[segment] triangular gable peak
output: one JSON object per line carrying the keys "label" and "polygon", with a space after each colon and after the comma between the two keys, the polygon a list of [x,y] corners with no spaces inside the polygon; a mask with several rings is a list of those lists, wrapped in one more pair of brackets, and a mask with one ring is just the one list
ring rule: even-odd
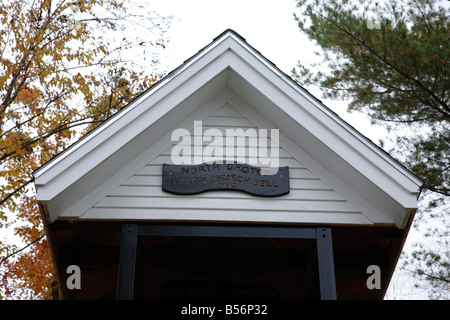
{"label": "triangular gable peak", "polygon": [[[206,47],[95,130],[34,173],[38,201],[48,223],[63,219],[78,220],[206,221],[365,225],[393,225],[403,229],[416,209],[421,182],[413,175],[279,70],[235,32],[227,30]],[[227,128],[279,129],[279,166],[289,166],[291,190],[289,194],[269,199],[231,191],[216,191],[188,196],[169,194],[161,190],[162,163],[172,163],[171,152],[175,144],[171,139],[174,129],[184,128],[193,134],[195,121],[202,121],[203,131],[213,127],[224,133]],[[210,142],[202,141],[204,147]]]}

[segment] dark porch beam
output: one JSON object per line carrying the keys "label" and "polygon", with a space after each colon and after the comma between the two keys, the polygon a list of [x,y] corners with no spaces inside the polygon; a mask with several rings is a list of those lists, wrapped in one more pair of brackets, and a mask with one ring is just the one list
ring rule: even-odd
{"label": "dark porch beam", "polygon": [[317,247],[318,261],[319,277],[319,281],[321,300],[337,300],[336,291],[335,272],[334,268],[333,247],[331,229],[329,228],[317,228]]}
{"label": "dark porch beam", "polygon": [[134,297],[135,277],[136,269],[136,263],[138,239],[138,224],[124,224],[122,228],[121,244],[119,262],[117,289],[117,300],[132,300]]}

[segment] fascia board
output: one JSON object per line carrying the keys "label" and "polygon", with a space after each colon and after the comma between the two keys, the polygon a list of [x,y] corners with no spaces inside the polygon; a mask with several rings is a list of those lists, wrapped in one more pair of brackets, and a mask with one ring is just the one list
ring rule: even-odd
{"label": "fascia board", "polygon": [[[371,160],[378,155],[372,155],[370,149],[365,149],[363,145],[358,145],[353,136],[341,128],[333,128],[333,122],[328,118],[325,123],[309,112],[309,108],[303,108],[279,92],[269,92],[271,87],[256,81],[251,84],[256,85],[256,89],[265,92],[265,96],[276,106],[280,106],[280,109],[284,111],[284,116],[280,111],[273,108],[267,108],[267,110],[261,111],[267,118],[280,119],[275,123],[283,124],[283,118],[289,117],[294,120],[297,125],[302,127],[329,149],[336,154],[369,180],[371,184],[375,184],[380,190],[387,190],[386,193],[407,209],[416,205],[416,198],[413,194],[416,189],[405,189],[403,182],[397,182],[394,174],[399,172],[394,171],[393,174],[388,174],[379,168]],[[317,145],[312,145],[309,150],[305,150],[313,156],[317,153]],[[245,73],[250,70],[244,71],[241,63],[238,68],[232,70]],[[327,167],[333,172],[334,163]],[[290,137],[296,137],[295,132]],[[244,78],[249,76],[247,73]],[[262,106],[254,106],[257,108]]]}
{"label": "fascia board", "polygon": [[[316,138],[317,129],[312,130],[313,134],[304,128],[304,123],[316,121],[306,113],[300,113],[295,121],[292,112],[288,114],[277,107],[280,103],[270,101],[266,107],[262,109],[268,98],[259,93],[258,98],[254,97],[250,90],[246,90],[246,96],[237,94],[259,113],[287,134],[290,140],[294,142],[308,154],[299,155],[299,160],[304,161],[306,155],[320,162],[325,169],[318,169],[323,177],[327,176],[332,185],[342,192],[346,192],[345,196],[351,198],[353,203],[367,214],[376,223],[387,223],[383,215],[389,216],[391,222],[400,228],[404,228],[404,223],[408,218],[411,212],[410,208],[417,208],[416,196],[405,192],[400,185],[394,185],[395,192],[391,192],[392,186],[378,186],[371,181],[362,173],[358,171],[344,160],[326,144]],[[243,89],[246,85],[242,81],[236,86]],[[333,131],[328,131],[328,136],[334,139]],[[232,85],[230,89],[236,94],[236,88]],[[298,108],[297,112],[305,112]],[[368,163],[369,170],[373,170]],[[238,74],[236,77],[242,78]],[[231,84],[234,79],[230,79]],[[327,170],[330,174],[325,174]],[[327,131],[322,134],[326,135]],[[338,179],[333,178],[335,175]]]}
{"label": "fascia board", "polygon": [[[276,105],[300,124],[304,126],[325,144],[382,189],[393,190],[399,190],[398,194],[394,195],[405,207],[409,208],[416,203],[410,197],[402,198],[401,191],[417,196],[421,181],[383,152],[376,146],[352,127],[325,107],[294,86],[279,72],[267,62],[263,61],[259,54],[244,49],[242,45],[232,47],[238,60],[232,65],[232,69],[244,79],[261,79],[251,84],[271,100]],[[258,63],[265,64],[258,67]]]}
{"label": "fascia board", "polygon": [[[67,150],[51,164],[34,173],[35,183],[38,190],[38,201],[49,201],[79,178],[88,172],[115,152],[122,146],[136,136],[207,82],[228,67],[228,45],[226,41],[220,41],[209,47],[195,58],[189,61],[167,79],[155,90],[141,96],[130,105],[109,120],[92,134],[87,136],[75,146]],[[152,120],[143,124],[143,118]]]}
{"label": "fascia board", "polygon": [[[257,51],[237,37],[232,35],[234,42],[229,48],[239,56],[273,84],[273,88],[278,88],[285,93],[300,106],[310,106],[305,108],[309,112],[317,119],[323,123],[323,126],[327,126],[336,132],[338,136],[345,135],[345,141],[351,138],[352,144],[356,142],[361,150],[358,152],[363,155],[370,151],[371,157],[367,160],[371,162],[383,171],[388,175],[393,177],[393,180],[401,182],[402,186],[413,193],[417,193],[423,182],[384,151],[377,146],[318,100],[311,95],[304,89],[265,58]],[[256,66],[260,63],[260,67]]]}

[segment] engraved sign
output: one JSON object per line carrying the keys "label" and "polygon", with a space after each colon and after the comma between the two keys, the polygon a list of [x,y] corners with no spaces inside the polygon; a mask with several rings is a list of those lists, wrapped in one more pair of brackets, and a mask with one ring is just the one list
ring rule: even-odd
{"label": "engraved sign", "polygon": [[265,197],[273,197],[285,195],[290,192],[289,179],[289,167],[279,167],[275,174],[270,174],[270,168],[260,168],[246,164],[234,162],[235,163],[217,163],[194,165],[179,165],[163,164],[162,189],[167,192],[182,195],[188,195],[197,194],[208,191],[229,190],[240,191],[248,193],[253,195]]}

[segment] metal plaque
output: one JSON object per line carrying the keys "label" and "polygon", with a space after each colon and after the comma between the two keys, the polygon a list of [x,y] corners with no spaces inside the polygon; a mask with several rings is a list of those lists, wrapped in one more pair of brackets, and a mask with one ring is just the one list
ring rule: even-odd
{"label": "metal plaque", "polygon": [[188,195],[197,194],[208,191],[229,190],[240,191],[248,193],[253,195],[265,197],[274,197],[284,195],[290,192],[289,179],[289,167],[279,167],[277,173],[273,174],[269,173],[270,168],[259,168],[246,164],[234,162],[234,163],[209,164],[191,165],[179,165],[163,164],[162,189],[167,192],[180,195]]}

